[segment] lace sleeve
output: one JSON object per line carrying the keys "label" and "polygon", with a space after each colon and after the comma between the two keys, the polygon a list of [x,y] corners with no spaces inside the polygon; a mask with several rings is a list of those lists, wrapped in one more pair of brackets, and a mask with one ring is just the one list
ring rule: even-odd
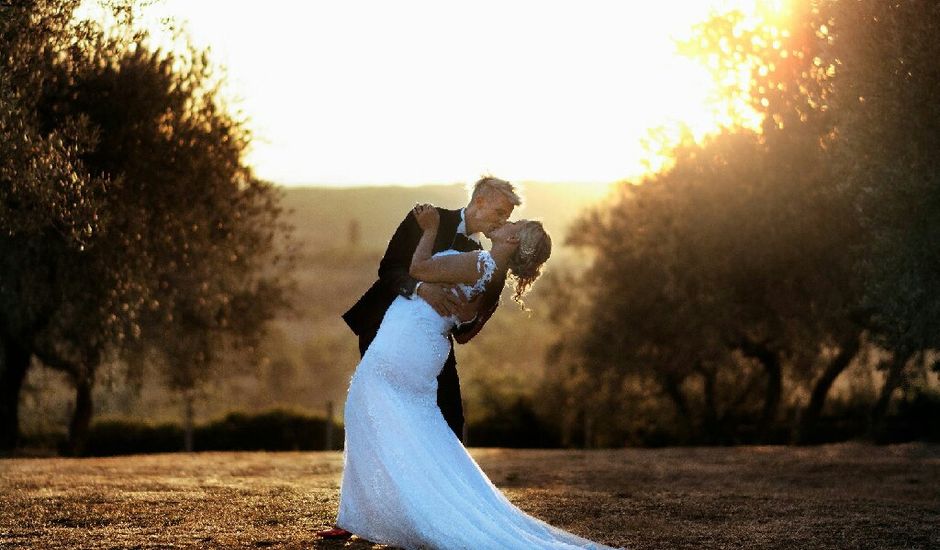
{"label": "lace sleeve", "polygon": [[482,250],[477,253],[478,255],[477,265],[481,274],[479,278],[473,286],[471,287],[474,294],[481,293],[492,278],[496,268],[496,262],[488,251]]}

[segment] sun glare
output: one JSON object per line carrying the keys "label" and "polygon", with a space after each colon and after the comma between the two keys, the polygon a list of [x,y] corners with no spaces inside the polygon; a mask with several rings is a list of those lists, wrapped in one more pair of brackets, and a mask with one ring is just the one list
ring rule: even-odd
{"label": "sun glare", "polygon": [[[516,180],[564,182],[609,183],[662,167],[663,161],[649,145],[650,140],[678,139],[683,127],[698,139],[727,125],[756,126],[756,115],[741,106],[723,109],[715,92],[730,83],[716,83],[707,65],[679,54],[675,41],[688,38],[691,27],[715,11],[740,10],[751,24],[762,25],[785,10],[785,2],[733,1],[592,2],[557,4],[533,0],[514,2],[491,0],[462,4],[441,3],[432,0],[319,2],[204,0],[162,0],[146,8],[138,19],[158,41],[168,44],[167,17],[182,25],[197,46],[210,48],[212,58],[227,69],[226,95],[248,119],[256,138],[249,160],[260,177],[284,184],[415,184],[466,181],[485,171]],[[743,66],[731,85],[749,87],[750,69]]]}

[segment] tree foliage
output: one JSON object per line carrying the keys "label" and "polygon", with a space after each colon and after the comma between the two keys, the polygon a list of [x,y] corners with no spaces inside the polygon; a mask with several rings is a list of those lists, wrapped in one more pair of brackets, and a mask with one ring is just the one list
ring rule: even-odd
{"label": "tree foliage", "polygon": [[[562,338],[549,359],[581,381],[569,390],[586,411],[591,397],[614,387],[644,398],[652,387],[673,407],[683,438],[708,441],[811,439],[833,382],[865,346],[880,345],[894,354],[877,412],[882,415],[902,370],[936,346],[939,290],[936,224],[938,115],[934,98],[940,84],[935,30],[940,12],[931,2],[880,3],[835,1],[796,5],[783,26],[751,26],[742,14],[721,15],[700,26],[684,51],[703,60],[722,84],[729,116],[742,115],[741,105],[749,105],[763,117],[758,132],[733,127],[701,143],[686,142],[673,149],[674,165],[639,182],[621,184],[610,202],[584,215],[568,240],[591,253],[591,264],[572,286],[576,291],[560,292]],[[743,69],[751,75],[743,88],[739,76]]]}
{"label": "tree foliage", "polygon": [[940,109],[936,100],[940,87],[940,44],[936,39],[936,29],[940,27],[940,8],[935,1],[917,0],[889,3],[866,0],[858,2],[828,2],[834,34],[825,55],[838,67],[834,81],[832,102],[840,113],[839,141],[833,161],[855,199],[859,218],[865,228],[866,240],[858,270],[864,286],[864,306],[871,312],[880,344],[895,354],[889,365],[887,378],[873,414],[876,425],[881,423],[895,389],[927,363],[928,350],[940,347],[940,233],[936,221],[940,215]]}
{"label": "tree foliage", "polygon": [[146,34],[132,30],[127,19],[113,31],[105,31],[91,22],[72,23],[70,18],[78,2],[19,2],[6,9],[3,51],[24,52],[5,59],[14,66],[3,67],[4,98],[11,98],[4,130],[21,143],[39,143],[35,147],[14,149],[2,174],[1,224],[8,230],[0,239],[3,256],[3,344],[20,346],[48,366],[67,372],[77,388],[76,407],[71,429],[72,447],[79,446],[92,412],[91,394],[96,368],[105,360],[138,361],[144,354],[163,357],[171,383],[190,388],[205,376],[214,354],[228,342],[249,344],[284,301],[286,266],[276,254],[286,229],[280,221],[279,193],[271,184],[257,180],[242,159],[251,138],[244,125],[219,102],[219,83],[206,56],[192,48],[180,55],[151,48]]}

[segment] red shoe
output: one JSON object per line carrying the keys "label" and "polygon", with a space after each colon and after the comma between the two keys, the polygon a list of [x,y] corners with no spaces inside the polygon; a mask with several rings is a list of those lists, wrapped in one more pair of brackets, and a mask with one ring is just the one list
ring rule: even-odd
{"label": "red shoe", "polygon": [[317,532],[316,535],[317,537],[325,539],[346,539],[351,537],[352,533],[341,528],[335,527],[328,530]]}

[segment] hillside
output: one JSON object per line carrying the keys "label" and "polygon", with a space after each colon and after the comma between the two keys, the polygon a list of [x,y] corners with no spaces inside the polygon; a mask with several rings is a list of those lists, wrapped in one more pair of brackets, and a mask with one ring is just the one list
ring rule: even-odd
{"label": "hillside", "polygon": [[[374,281],[379,261],[388,240],[407,211],[419,201],[456,209],[467,203],[467,189],[458,185],[444,186],[348,188],[284,188],[285,221],[295,226],[295,240],[299,246],[293,311],[275,320],[259,354],[264,358],[258,367],[234,362],[217,365],[213,380],[202,389],[196,411],[198,419],[214,418],[234,408],[250,410],[273,406],[297,407],[320,413],[330,401],[340,415],[348,380],[359,359],[356,338],[339,318]],[[504,293],[502,308],[470,345],[456,347],[468,419],[478,418],[496,395],[531,393],[542,377],[546,349],[556,338],[546,317],[543,285],[536,284],[527,302],[530,312],[523,311]],[[182,409],[178,396],[165,390],[158,372],[146,372],[141,380],[124,380],[119,368],[106,370],[95,392],[96,416],[137,417],[153,421],[178,419]],[[545,268],[548,275],[561,270],[574,256],[564,245],[567,227],[584,208],[602,198],[604,189],[572,185],[532,184],[521,189],[526,204],[515,212],[512,218],[531,217],[543,220],[555,243],[554,255]],[[65,430],[73,395],[67,380],[54,370],[32,369],[27,379],[21,413],[24,431]],[[349,226],[354,219],[360,226],[360,238],[357,244],[350,243]]]}
{"label": "hillside", "polygon": [[[307,399],[315,392],[320,401],[342,402],[348,378],[359,359],[355,338],[339,317],[375,280],[379,260],[391,236],[405,214],[418,202],[428,202],[448,208],[459,208],[467,203],[467,190],[461,185],[446,186],[351,188],[286,188],[284,203],[301,249],[298,271],[297,315],[279,320],[271,353],[283,362],[297,365],[320,383],[308,386]],[[492,391],[492,387],[508,387],[523,394],[541,379],[545,350],[554,338],[536,285],[528,302],[529,312],[523,311],[509,299],[509,288],[504,294],[503,307],[470,346],[458,346],[457,351],[464,394],[470,405]],[[529,217],[542,220],[554,241],[553,256],[546,268],[547,273],[560,269],[575,256],[564,244],[568,227],[585,208],[601,200],[606,191],[602,188],[555,184],[530,184],[521,189],[525,204],[514,212],[512,220]],[[359,224],[360,238],[357,245],[350,244],[349,227],[352,220]]]}
{"label": "hillside", "polygon": [[[467,189],[460,185],[412,187],[363,187],[353,188],[299,187],[285,188],[284,206],[289,210],[288,219],[296,228],[296,235],[304,242],[305,250],[314,251],[345,244],[350,223],[354,221],[360,225],[362,247],[373,250],[384,250],[388,240],[403,217],[416,203],[427,202],[443,207],[456,209],[466,205],[468,196]],[[569,224],[586,206],[597,202],[606,194],[606,188],[573,184],[532,184],[521,185],[524,204],[514,212],[512,219],[529,218],[542,220],[557,244],[561,243]]]}

